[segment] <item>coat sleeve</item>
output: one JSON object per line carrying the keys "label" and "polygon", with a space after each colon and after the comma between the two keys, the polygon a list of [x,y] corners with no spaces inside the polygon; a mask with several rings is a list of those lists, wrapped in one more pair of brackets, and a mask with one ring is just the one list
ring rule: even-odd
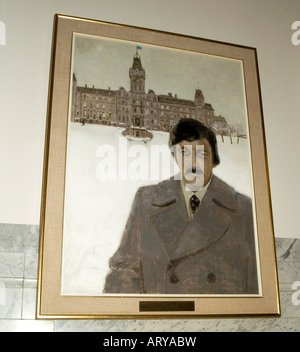
{"label": "coat sleeve", "polygon": [[136,194],[132,207],[121,241],[120,245],[114,255],[110,258],[109,263],[110,271],[107,276],[104,288],[105,293],[142,293],[142,272],[141,267],[140,244],[140,202],[142,189],[139,189]]}

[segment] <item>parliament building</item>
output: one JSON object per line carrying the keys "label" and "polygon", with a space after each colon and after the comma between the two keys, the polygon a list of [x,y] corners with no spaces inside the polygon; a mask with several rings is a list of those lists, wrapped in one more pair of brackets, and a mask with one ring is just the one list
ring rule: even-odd
{"label": "parliament building", "polygon": [[196,88],[194,100],[190,100],[182,99],[170,93],[163,95],[158,95],[151,89],[145,92],[145,82],[146,76],[144,68],[142,66],[141,57],[136,53],[133,58],[132,66],[129,70],[130,86],[129,92],[122,87],[117,90],[105,89],[83,86],[85,87],[77,86],[76,76],[73,73],[73,83],[71,121],[78,122],[83,124],[88,123],[123,127],[128,130],[132,128],[147,130],[169,132],[178,121],[182,118],[192,118],[200,121],[209,127],[216,123],[227,125],[224,117],[214,115],[214,110],[210,103],[206,103],[202,91]]}

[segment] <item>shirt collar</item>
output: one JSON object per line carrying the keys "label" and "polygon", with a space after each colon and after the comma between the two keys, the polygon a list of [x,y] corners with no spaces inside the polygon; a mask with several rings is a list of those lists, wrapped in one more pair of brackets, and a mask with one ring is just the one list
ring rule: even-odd
{"label": "shirt collar", "polygon": [[192,195],[196,195],[197,197],[200,201],[201,202],[205,195],[210,183],[212,178],[211,178],[207,184],[202,188],[197,191],[192,191],[187,189],[184,183],[183,179],[181,179],[181,186],[184,196],[188,212],[190,219],[192,216],[190,203],[190,199]]}
{"label": "shirt collar", "polygon": [[192,195],[196,195],[201,202],[206,193],[208,187],[211,181],[211,178],[209,181],[205,186],[197,191],[192,191],[187,189],[184,183],[183,179],[181,179],[181,186],[184,194],[188,199],[189,200]]}

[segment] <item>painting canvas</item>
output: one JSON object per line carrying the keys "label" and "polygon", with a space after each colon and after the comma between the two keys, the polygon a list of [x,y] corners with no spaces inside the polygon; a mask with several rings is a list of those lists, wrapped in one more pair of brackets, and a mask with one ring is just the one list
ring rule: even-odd
{"label": "painting canvas", "polygon": [[268,256],[264,255],[274,244],[268,188],[262,119],[254,49],[137,28],[56,15],[46,146],[40,253],[38,304],[37,317],[104,317],[154,315],[173,315],[279,314],[275,252]]}
{"label": "painting canvas", "polygon": [[[215,132],[221,161],[213,172],[237,191],[248,196],[252,201],[251,160],[242,62],[235,60],[142,44],[75,34],[73,40],[73,57],[68,137],[66,186],[65,201],[62,294],[93,295],[103,294],[106,276],[109,272],[109,260],[119,246],[136,192],[142,186],[159,183],[170,178],[179,171],[176,163],[172,163],[172,157],[168,145],[170,131],[183,117],[201,121]],[[168,227],[169,218],[165,218],[164,231],[172,231]],[[255,224],[254,206],[251,221]],[[197,294],[204,293],[190,291]]]}

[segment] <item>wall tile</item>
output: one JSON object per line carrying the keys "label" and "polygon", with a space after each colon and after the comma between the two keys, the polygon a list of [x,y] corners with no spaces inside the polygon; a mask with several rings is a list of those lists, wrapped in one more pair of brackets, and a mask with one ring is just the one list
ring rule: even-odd
{"label": "wall tile", "polygon": [[[300,305],[293,304],[292,300],[292,296],[295,294],[295,291],[290,291],[292,292],[281,292],[280,295],[280,301],[281,305],[282,317],[289,318],[287,317],[294,318],[299,318],[300,320]],[[298,299],[300,299],[300,293],[298,296]]]}
{"label": "wall tile", "polygon": [[0,277],[14,278],[18,277],[22,278],[23,277],[24,269],[24,254],[22,253],[6,252],[0,252]]}
{"label": "wall tile", "polygon": [[295,239],[291,238],[289,239],[283,238],[279,238],[277,239],[276,240],[276,245],[277,261],[281,261],[285,260],[292,261],[300,261],[300,239]]}
{"label": "wall tile", "polygon": [[224,319],[213,319],[169,320],[146,320],[118,321],[85,320],[81,321],[71,320],[58,320],[54,321],[54,331],[59,332],[171,332],[257,332],[267,332],[300,331],[300,318],[288,318],[282,317],[280,318],[262,318]]}
{"label": "wall tile", "polygon": [[0,331],[3,332],[52,332],[53,330],[53,321],[49,321],[27,320],[6,320],[0,319]]}
{"label": "wall tile", "polygon": [[79,321],[73,320],[58,320],[54,321],[54,331],[65,332],[80,332],[84,331],[91,332],[166,332],[170,331],[183,332],[196,332],[213,331],[220,321],[219,319],[193,319],[189,320],[179,319],[174,320],[170,319],[165,320],[83,320]]}
{"label": "wall tile", "polygon": [[283,283],[293,285],[291,284],[295,281],[300,281],[300,261],[297,261],[299,262],[283,260],[285,261],[278,261],[277,268],[278,266],[278,272],[279,282],[283,284]]}
{"label": "wall tile", "polygon": [[29,280],[25,279],[23,285],[23,296],[22,315],[22,319],[35,319],[36,312],[36,308],[37,288],[37,280]]}
{"label": "wall tile", "polygon": [[222,332],[296,332],[300,331],[300,320],[297,318],[285,318],[282,317],[278,318],[257,318],[235,319],[231,320],[230,325],[226,320],[222,320],[215,331]]}
{"label": "wall tile", "polygon": [[26,253],[25,256],[25,257],[24,278],[33,279],[37,279],[38,275],[38,254],[30,254]]}
{"label": "wall tile", "polygon": [[0,224],[0,252],[20,252],[31,253],[38,254],[39,234],[39,226],[35,225],[8,224]]}
{"label": "wall tile", "polygon": [[4,292],[4,300],[0,306],[0,319],[21,319],[22,300],[23,286],[23,279],[9,279],[1,278],[1,288]]}

